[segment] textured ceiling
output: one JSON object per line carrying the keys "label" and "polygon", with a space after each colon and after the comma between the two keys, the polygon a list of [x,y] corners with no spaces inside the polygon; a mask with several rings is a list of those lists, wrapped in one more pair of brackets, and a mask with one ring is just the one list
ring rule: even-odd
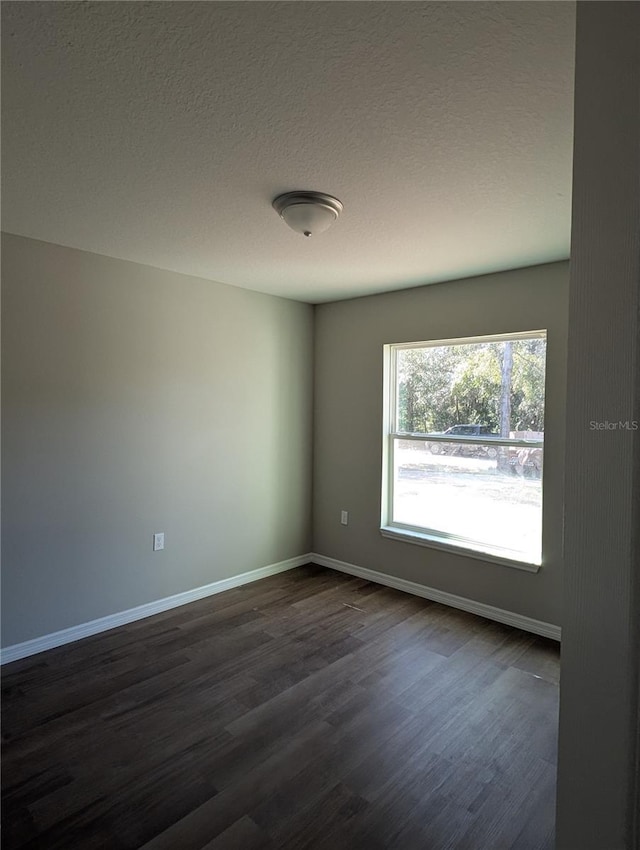
{"label": "textured ceiling", "polygon": [[[197,2],[4,2],[3,7],[3,228],[10,232],[315,303],[567,258],[569,250],[575,7],[569,2]],[[309,240],[290,231],[270,208],[273,196],[296,188],[334,193],[345,205],[343,217],[327,232]]]}

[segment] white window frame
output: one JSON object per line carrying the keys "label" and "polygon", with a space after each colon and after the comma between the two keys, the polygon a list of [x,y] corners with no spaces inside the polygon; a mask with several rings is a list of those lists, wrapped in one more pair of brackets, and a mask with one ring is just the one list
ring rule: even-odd
{"label": "white window frame", "polygon": [[[395,430],[397,379],[397,354],[399,350],[425,347],[441,347],[465,344],[484,343],[495,343],[522,339],[547,338],[547,330],[533,330],[515,333],[389,344],[384,345],[383,388],[383,440],[381,521],[380,532],[382,536],[450,552],[531,572],[538,572],[543,562],[544,553],[538,562],[525,561],[513,550],[476,541],[426,527],[414,526],[393,521],[394,451],[396,442],[400,440],[485,445],[489,442],[495,446],[542,448],[544,458],[544,440],[528,440],[493,437],[488,441],[484,436],[472,437],[411,433]],[[544,503],[544,467],[541,482]],[[541,545],[544,540],[544,529],[543,525]]]}

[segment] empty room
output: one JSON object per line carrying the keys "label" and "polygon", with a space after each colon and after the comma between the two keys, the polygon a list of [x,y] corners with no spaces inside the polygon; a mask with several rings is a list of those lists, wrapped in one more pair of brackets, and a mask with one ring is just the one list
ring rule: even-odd
{"label": "empty room", "polygon": [[632,850],[639,842],[640,668],[640,377],[640,4],[633,2],[252,2],[7,2],[2,3],[2,839],[6,850]]}

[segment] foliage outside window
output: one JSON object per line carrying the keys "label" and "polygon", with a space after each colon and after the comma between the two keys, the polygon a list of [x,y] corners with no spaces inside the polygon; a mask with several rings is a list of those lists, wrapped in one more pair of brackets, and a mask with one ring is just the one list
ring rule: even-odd
{"label": "foliage outside window", "polygon": [[382,533],[465,549],[497,558],[532,564],[541,564],[546,332],[536,331],[525,334],[386,346],[386,411]]}

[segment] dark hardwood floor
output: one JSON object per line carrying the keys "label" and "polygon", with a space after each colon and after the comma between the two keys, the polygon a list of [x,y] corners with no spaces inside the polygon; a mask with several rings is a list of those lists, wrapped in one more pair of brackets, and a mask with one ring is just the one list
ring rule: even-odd
{"label": "dark hardwood floor", "polygon": [[552,850],[553,838],[559,657],[557,643],[324,568],[308,565],[4,667],[3,675],[3,849],[75,850],[252,850],[258,848],[297,850]]}

